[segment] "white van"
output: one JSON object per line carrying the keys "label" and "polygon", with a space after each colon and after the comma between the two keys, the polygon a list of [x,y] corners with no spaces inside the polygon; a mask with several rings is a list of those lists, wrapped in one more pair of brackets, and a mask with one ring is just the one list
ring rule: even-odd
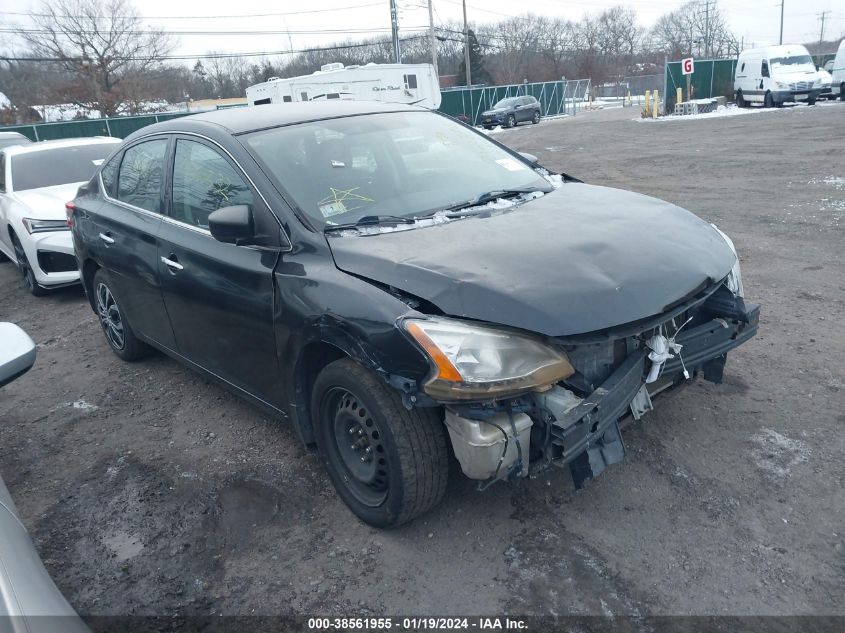
{"label": "white van", "polygon": [[835,57],[833,63],[831,71],[832,79],[832,95],[842,100],[845,100],[845,38],[840,43]]}
{"label": "white van", "polygon": [[814,104],[818,95],[830,85],[830,80],[825,77],[826,73],[819,72],[806,48],[801,45],[777,45],[746,50],[739,54],[735,71],[734,88],[737,106],[744,107],[751,103],[760,103],[767,107],[779,107],[785,102],[805,101],[810,105]]}
{"label": "white van", "polygon": [[287,78],[275,78],[246,88],[247,105],[323,100],[365,100],[418,105],[436,110],[441,102],[439,80],[431,64],[368,64],[361,66],[345,66],[341,63],[324,64],[320,70],[309,75]]}

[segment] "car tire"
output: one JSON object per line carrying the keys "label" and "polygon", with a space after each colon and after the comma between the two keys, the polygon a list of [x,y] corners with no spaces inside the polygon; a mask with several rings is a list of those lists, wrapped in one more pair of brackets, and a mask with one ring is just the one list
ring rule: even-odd
{"label": "car tire", "polygon": [[766,92],[764,97],[763,106],[765,108],[770,108],[775,107],[775,103],[771,92]]}
{"label": "car tire", "polygon": [[34,296],[39,297],[47,294],[47,290],[40,286],[36,280],[30,263],[17,235],[11,232],[11,239],[16,258],[18,268],[22,275],[25,288]]}
{"label": "car tire", "polygon": [[123,360],[131,362],[142,358],[148,354],[150,350],[149,346],[136,337],[124,313],[121,311],[113,291],[113,285],[108,275],[102,268],[95,273],[92,283],[95,309],[108,344],[114,353]]}
{"label": "car tire", "polygon": [[341,359],[326,366],[317,377],[311,394],[311,409],[317,446],[323,462],[339,496],[362,521],[377,528],[390,528],[406,523],[437,505],[445,494],[449,469],[449,454],[445,426],[436,409],[416,407],[408,411],[397,391],[387,386],[377,375],[350,359]]}
{"label": "car tire", "polygon": [[839,88],[840,90],[839,95],[839,99],[843,101],[845,101],[845,82],[844,82],[842,83],[841,83]]}
{"label": "car tire", "polygon": [[540,122],[541,116],[540,112],[538,109],[534,114],[532,121],[533,124],[537,124]]}
{"label": "car tire", "polygon": [[516,120],[514,114],[509,114],[506,123],[506,127],[508,128],[512,128],[516,126]]}
{"label": "car tire", "polygon": [[736,105],[740,108],[746,108],[748,104],[745,100],[741,89],[737,90],[735,99]]}
{"label": "car tire", "polygon": [[810,106],[812,106],[816,104],[816,97],[808,97],[807,101],[807,105]]}

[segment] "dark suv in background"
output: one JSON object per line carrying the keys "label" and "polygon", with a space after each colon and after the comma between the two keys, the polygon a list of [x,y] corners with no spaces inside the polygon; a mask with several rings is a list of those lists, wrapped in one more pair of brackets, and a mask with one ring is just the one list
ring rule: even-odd
{"label": "dark suv in background", "polygon": [[507,97],[499,101],[489,110],[482,112],[481,121],[486,130],[499,125],[510,128],[521,122],[526,122],[530,121],[535,124],[539,123],[541,116],[541,105],[535,97],[531,96]]}

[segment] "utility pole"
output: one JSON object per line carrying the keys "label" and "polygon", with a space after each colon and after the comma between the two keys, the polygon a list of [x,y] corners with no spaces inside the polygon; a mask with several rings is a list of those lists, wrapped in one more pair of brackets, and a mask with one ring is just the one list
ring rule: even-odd
{"label": "utility pole", "polygon": [[705,58],[709,59],[710,55],[709,50],[710,35],[709,18],[710,0],[706,0],[705,7],[705,32],[704,36],[705,42]]}
{"label": "utility pole", "polygon": [[824,36],[824,31],[826,15],[830,12],[828,11],[822,11],[820,15],[821,25],[820,37],[819,42],[819,53],[821,53],[821,48]]}
{"label": "utility pole", "polygon": [[401,63],[401,56],[398,31],[399,30],[398,23],[398,17],[396,4],[396,0],[390,0],[391,23],[392,35],[392,40],[394,55],[394,60],[396,64]]}
{"label": "utility pole", "polygon": [[434,29],[433,6],[433,0],[428,0],[429,26],[429,39],[432,59],[432,63],[435,72],[435,76],[439,77],[436,42]]}
{"label": "utility pole", "polygon": [[462,1],[463,8],[464,29],[465,41],[465,57],[466,79],[466,83],[467,87],[472,86],[471,77],[470,50],[469,32],[467,20],[466,1]]}
{"label": "utility pole", "polygon": [[785,0],[781,0],[781,4],[780,25],[780,29],[779,44],[783,45],[783,32],[784,10],[784,4]]}

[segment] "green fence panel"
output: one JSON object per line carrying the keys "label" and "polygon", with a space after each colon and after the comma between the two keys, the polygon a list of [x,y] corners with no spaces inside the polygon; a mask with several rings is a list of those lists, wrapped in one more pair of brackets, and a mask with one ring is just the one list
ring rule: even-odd
{"label": "green fence panel", "polygon": [[[736,59],[713,59],[711,60],[695,60],[694,67],[694,72],[690,77],[690,85],[693,99],[708,98],[723,96],[729,99],[733,99],[733,87]],[[689,100],[690,96],[687,91],[687,78],[682,72],[681,61],[674,61],[666,64],[666,92],[664,96],[665,112],[673,112],[676,99],[676,88],[681,86],[683,93],[683,100]]]}
{"label": "green fence panel", "polygon": [[155,123],[185,116],[189,113],[166,113],[84,120],[78,120],[0,127],[1,131],[16,131],[35,141],[56,140],[70,138],[102,136],[110,136],[118,138],[123,138],[142,128]]}
{"label": "green fence panel", "polygon": [[585,80],[576,80],[518,84],[472,88],[449,89],[442,91],[439,111],[454,117],[466,116],[473,125],[479,125],[482,111],[489,109],[500,100],[508,97],[530,95],[539,100],[543,116],[566,114],[571,110],[573,100],[585,100],[589,93],[590,80]]}

